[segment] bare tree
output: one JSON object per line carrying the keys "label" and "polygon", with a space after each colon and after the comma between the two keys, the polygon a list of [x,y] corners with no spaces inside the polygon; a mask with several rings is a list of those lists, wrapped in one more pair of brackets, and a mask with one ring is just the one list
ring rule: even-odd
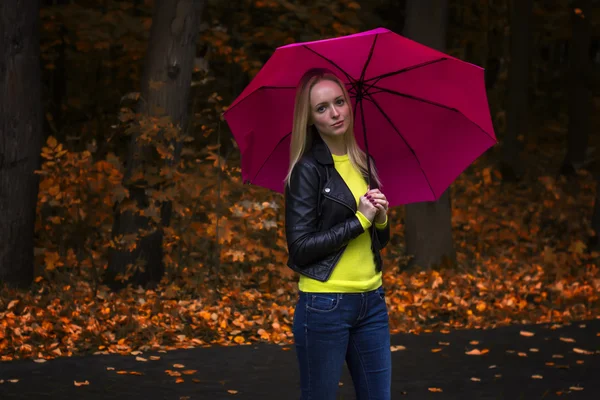
{"label": "bare tree", "polygon": [[[192,77],[200,17],[207,0],[157,0],[149,41],[149,48],[146,56],[141,91],[140,112],[149,115],[170,117],[173,123],[185,132],[189,118],[189,105]],[[161,225],[157,227],[152,226],[150,218],[130,210],[127,206],[133,201],[139,209],[146,208],[151,203],[147,193],[148,183],[142,180],[134,180],[137,172],[144,169],[144,164],[152,161],[148,150],[138,142],[138,135],[133,135],[130,144],[124,183],[129,188],[130,197],[123,202],[115,205],[116,211],[113,229],[113,236],[132,234],[138,234],[136,247],[131,251],[127,249],[112,249],[109,256],[109,263],[105,276],[105,281],[115,289],[123,285],[116,279],[119,274],[124,274],[128,265],[143,265],[143,272],[136,272],[128,282],[136,284],[153,284],[159,282],[164,273],[163,252],[163,226],[169,225],[171,214],[171,204],[167,202],[161,204]],[[177,145],[176,159],[180,150]]]}
{"label": "bare tree", "polygon": [[34,232],[38,187],[38,178],[35,172],[40,167],[40,154],[42,142],[42,114],[41,89],[39,0],[1,0],[0,5],[0,283],[23,287],[31,284],[34,267]]}
{"label": "bare tree", "polygon": [[[452,234],[451,219],[451,204],[448,189],[437,202],[424,202],[406,205],[405,229],[406,249],[408,254],[412,255],[411,266],[417,266],[427,268],[444,263],[454,263],[456,258]],[[406,17],[403,35],[423,44],[441,51],[445,51],[448,15],[448,0],[408,0],[406,6]]]}
{"label": "bare tree", "polygon": [[510,5],[510,58],[508,75],[507,104],[506,108],[507,118],[507,125],[502,146],[501,170],[504,180],[518,180],[523,174],[524,169],[520,160],[523,142],[520,136],[525,134],[528,127],[529,89],[529,79],[531,43],[531,18],[533,6],[533,0],[511,0]]}

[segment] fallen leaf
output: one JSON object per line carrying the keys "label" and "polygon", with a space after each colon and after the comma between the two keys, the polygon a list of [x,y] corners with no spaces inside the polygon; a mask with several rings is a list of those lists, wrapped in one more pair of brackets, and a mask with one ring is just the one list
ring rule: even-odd
{"label": "fallen leaf", "polygon": [[8,379],[7,381],[11,383],[15,383],[19,382],[19,379]]}
{"label": "fallen leaf", "polygon": [[120,375],[124,375],[128,374],[128,371],[122,370],[118,370],[120,371],[115,372]]}
{"label": "fallen leaf", "polygon": [[185,375],[191,375],[196,373],[198,371],[196,370],[185,370],[181,372]]}
{"label": "fallen leaf", "polygon": [[523,336],[527,337],[531,337],[535,335],[533,332],[525,331],[520,331],[520,335]]}
{"label": "fallen leaf", "polygon": [[589,355],[595,354],[593,352],[578,348],[574,348],[573,350],[575,353]]}
{"label": "fallen leaf", "polygon": [[539,352],[539,349],[535,348],[530,348],[529,351],[532,352]]}
{"label": "fallen leaf", "polygon": [[74,384],[76,387],[85,386],[89,385],[89,381],[87,380],[86,380],[82,382],[74,381]]}
{"label": "fallen leaf", "polygon": [[503,376],[500,374],[495,374],[494,377],[496,378],[500,378]]}
{"label": "fallen leaf", "polygon": [[469,344],[474,345],[478,345],[479,343],[479,341],[473,340],[469,342]]}
{"label": "fallen leaf", "polygon": [[136,356],[142,354],[142,352],[140,351],[133,351],[129,354]]}
{"label": "fallen leaf", "polygon": [[145,362],[149,361],[145,358],[138,356],[134,359],[136,359],[136,361]]}
{"label": "fallen leaf", "polygon": [[523,352],[519,352],[518,355],[518,356],[523,357],[527,357],[527,354]]}
{"label": "fallen leaf", "polygon": [[427,389],[431,392],[442,392],[442,389],[440,388],[431,387]]}
{"label": "fallen leaf", "polygon": [[183,383],[184,381],[184,379],[180,377],[178,377],[175,382],[176,384]]}
{"label": "fallen leaf", "polygon": [[440,352],[443,350],[440,348],[435,348],[430,350],[432,351],[430,352],[435,353]]}
{"label": "fallen leaf", "polygon": [[539,375],[532,375],[532,378],[535,379],[543,379],[543,376]]}
{"label": "fallen leaf", "polygon": [[574,343],[575,341],[574,339],[570,338],[560,337],[559,339],[564,342],[570,343]]}
{"label": "fallen leaf", "polygon": [[556,364],[553,362],[546,362],[545,365],[548,366],[553,366]]}
{"label": "fallen leaf", "polygon": [[39,363],[44,363],[48,360],[42,359],[34,359],[34,362]]}
{"label": "fallen leaf", "polygon": [[487,368],[492,369],[494,369],[498,367],[495,365],[491,365]]}
{"label": "fallen leaf", "polygon": [[472,350],[467,352],[464,354],[471,355],[475,355],[480,356],[478,355],[483,355],[489,352],[489,350],[487,349],[480,350],[478,349],[474,349]]}
{"label": "fallen leaf", "polygon": [[232,394],[236,394],[239,392],[236,390],[227,390],[228,393]]}
{"label": "fallen leaf", "polygon": [[552,355],[552,358],[564,358],[564,356],[559,354],[556,354]]}
{"label": "fallen leaf", "polygon": [[176,368],[180,369],[185,368],[185,365],[181,364],[173,364],[173,367]]}
{"label": "fallen leaf", "polygon": [[440,342],[442,341],[438,342],[439,345],[448,346],[451,344],[448,342]]}
{"label": "fallen leaf", "polygon": [[471,377],[470,380],[475,382],[479,382],[482,380],[479,378],[475,377]]}
{"label": "fallen leaf", "polygon": [[115,370],[115,368],[113,367],[106,367],[106,370],[111,371]]}
{"label": "fallen leaf", "polygon": [[576,391],[581,391],[585,388],[578,386],[572,386],[568,388],[571,390]]}
{"label": "fallen leaf", "polygon": [[156,360],[160,360],[160,356],[150,356],[149,359],[154,361]]}
{"label": "fallen leaf", "polygon": [[397,346],[391,346],[390,348],[392,352],[398,351],[401,350],[406,350],[406,347],[404,346],[399,345]]}
{"label": "fallen leaf", "polygon": [[579,364],[584,364],[584,360],[577,360],[576,363]]}

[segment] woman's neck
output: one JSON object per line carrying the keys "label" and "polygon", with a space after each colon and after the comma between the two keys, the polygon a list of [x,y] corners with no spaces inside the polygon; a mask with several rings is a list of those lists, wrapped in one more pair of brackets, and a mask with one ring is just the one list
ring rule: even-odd
{"label": "woman's neck", "polygon": [[347,154],[346,144],[343,136],[339,136],[334,138],[329,136],[321,135],[321,137],[329,149],[332,154],[341,156]]}

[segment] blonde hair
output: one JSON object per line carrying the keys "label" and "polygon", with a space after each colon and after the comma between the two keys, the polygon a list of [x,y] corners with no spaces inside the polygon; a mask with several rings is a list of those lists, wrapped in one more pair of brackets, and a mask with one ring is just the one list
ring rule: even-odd
{"label": "blonde hair", "polygon": [[[361,150],[356,141],[354,134],[354,117],[349,95],[342,81],[332,72],[326,69],[320,68],[314,68],[307,71],[299,81],[296,91],[290,149],[290,161],[288,173],[285,179],[286,185],[289,185],[293,169],[297,163],[312,144],[310,143],[311,136],[309,123],[310,119],[310,93],[313,87],[319,82],[323,80],[329,80],[338,84],[342,91],[346,103],[349,107],[350,117],[350,121],[349,126],[344,136],[348,157],[353,166],[363,173],[364,175],[368,176],[368,167],[366,154]],[[372,162],[371,163],[371,178],[379,188],[380,184],[378,175]],[[314,134],[318,134],[315,128]]]}

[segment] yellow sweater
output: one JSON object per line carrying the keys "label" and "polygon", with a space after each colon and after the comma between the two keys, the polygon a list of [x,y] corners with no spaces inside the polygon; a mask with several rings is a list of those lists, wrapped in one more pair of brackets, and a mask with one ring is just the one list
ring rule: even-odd
{"label": "yellow sweater", "polygon": [[[368,229],[372,223],[361,213],[357,211],[357,216],[366,231],[349,242],[328,280],[323,282],[301,275],[299,281],[299,290],[305,292],[342,293],[363,292],[377,289],[382,283],[382,272],[376,272],[374,258],[371,249],[371,239]],[[367,184],[360,172],[355,169],[349,159],[348,155],[338,156],[332,154],[335,167],[350,189],[356,199],[358,207],[359,198],[367,192]],[[383,228],[388,224],[387,217],[384,224],[375,224],[376,228]]]}

